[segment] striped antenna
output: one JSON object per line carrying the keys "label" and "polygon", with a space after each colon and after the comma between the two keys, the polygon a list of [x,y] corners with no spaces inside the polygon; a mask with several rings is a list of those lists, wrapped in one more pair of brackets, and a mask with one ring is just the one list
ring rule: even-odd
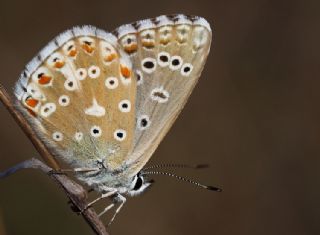
{"label": "striped antenna", "polygon": [[172,173],[165,172],[153,171],[146,171],[148,172],[143,172],[140,174],[145,175],[163,175],[172,177],[182,181],[190,183],[202,188],[213,191],[221,192],[222,190],[223,189],[214,186],[210,186],[204,185],[190,179],[180,176],[176,175]]}

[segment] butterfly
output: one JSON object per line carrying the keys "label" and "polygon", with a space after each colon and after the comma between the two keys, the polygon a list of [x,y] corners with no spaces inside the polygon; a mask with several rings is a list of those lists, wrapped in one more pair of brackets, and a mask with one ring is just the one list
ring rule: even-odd
{"label": "butterfly", "polygon": [[[102,198],[109,197],[114,201],[99,214],[102,215],[116,205],[118,205],[111,222],[127,200],[125,195],[134,196],[144,192],[153,182],[145,178],[149,174],[165,174],[185,179],[172,174],[143,169],[161,141],[167,133],[185,104],[200,76],[210,49],[212,33],[209,23],[203,18],[195,16],[177,15],[164,15],[151,19],[143,20],[121,26],[110,33],[92,26],[75,27],[62,33],[53,40],[27,65],[15,87],[14,91],[19,109],[36,133],[53,155],[67,164],[74,170],[77,179],[99,192],[101,196],[87,205],[90,206]],[[219,189],[187,180],[205,188],[215,190]]]}

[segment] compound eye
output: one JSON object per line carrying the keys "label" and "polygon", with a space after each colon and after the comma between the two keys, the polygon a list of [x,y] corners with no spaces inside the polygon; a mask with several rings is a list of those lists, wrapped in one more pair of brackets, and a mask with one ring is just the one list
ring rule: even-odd
{"label": "compound eye", "polygon": [[136,183],[133,189],[134,190],[136,191],[140,189],[143,184],[143,178],[140,176],[138,176]]}

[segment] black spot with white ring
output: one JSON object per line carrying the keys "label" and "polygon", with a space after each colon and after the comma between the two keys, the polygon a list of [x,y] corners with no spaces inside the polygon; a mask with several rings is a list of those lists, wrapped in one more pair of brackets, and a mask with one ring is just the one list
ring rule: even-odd
{"label": "black spot with white ring", "polygon": [[127,135],[125,130],[121,129],[117,129],[114,133],[114,137],[116,140],[121,142],[122,141],[126,138],[126,134]]}
{"label": "black spot with white ring", "polygon": [[114,89],[118,87],[119,83],[118,79],[115,77],[108,77],[105,82],[105,86],[109,89]]}
{"label": "black spot with white ring", "polygon": [[53,103],[48,103],[44,104],[41,108],[40,112],[43,117],[49,117],[50,115],[56,111],[56,105]]}
{"label": "black spot with white ring", "polygon": [[144,59],[143,59],[141,63],[142,70],[145,72],[149,74],[155,71],[156,69],[156,60],[153,58],[148,57]]}
{"label": "black spot with white ring", "polygon": [[151,124],[151,122],[148,115],[143,115],[139,117],[137,121],[137,125],[139,130],[144,130],[148,128]]}
{"label": "black spot with white ring", "polygon": [[119,102],[118,107],[120,111],[126,113],[130,112],[131,108],[131,102],[128,100],[123,100]]}
{"label": "black spot with white ring", "polygon": [[157,61],[159,65],[159,66],[164,67],[168,66],[170,62],[170,54],[166,52],[162,51],[164,52],[160,52],[158,55]]}
{"label": "black spot with white ring", "polygon": [[95,79],[93,78],[98,78],[100,75],[100,68],[97,66],[93,65],[88,69],[88,73],[89,77]]}
{"label": "black spot with white ring", "polygon": [[193,69],[193,68],[192,64],[188,63],[187,63],[183,65],[181,69],[181,74],[184,76],[189,76],[191,73]]}
{"label": "black spot with white ring", "polygon": [[172,56],[171,59],[169,67],[172,70],[176,70],[180,69],[180,68],[182,65],[183,61],[181,57],[179,56]]}
{"label": "black spot with white ring", "polygon": [[64,84],[64,86],[66,89],[67,90],[72,91],[76,89],[76,87],[75,82],[70,80],[66,80]]}
{"label": "black spot with white ring", "polygon": [[61,95],[63,96],[60,96],[58,101],[61,107],[62,106],[68,106],[70,102],[70,98],[66,95]]}
{"label": "black spot with white ring", "polygon": [[90,132],[93,137],[97,137],[96,138],[101,136],[102,135],[102,131],[100,127],[98,126],[93,126],[90,131]]}
{"label": "black spot with white ring", "polygon": [[63,134],[62,133],[57,131],[58,132],[54,132],[52,135],[53,140],[57,141],[58,142],[63,140]]}
{"label": "black spot with white ring", "polygon": [[84,80],[87,76],[87,70],[83,68],[80,68],[76,70],[77,78],[80,80]]}
{"label": "black spot with white ring", "polygon": [[162,86],[160,87],[154,88],[151,92],[150,97],[151,95],[151,99],[160,103],[166,103],[169,99],[170,95],[168,91],[166,91]]}

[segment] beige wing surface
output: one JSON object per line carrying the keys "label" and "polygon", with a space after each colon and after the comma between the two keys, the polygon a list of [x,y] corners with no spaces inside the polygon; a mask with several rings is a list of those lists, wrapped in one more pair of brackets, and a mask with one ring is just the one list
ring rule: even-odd
{"label": "beige wing surface", "polygon": [[135,23],[122,26],[115,30],[114,34],[118,37],[118,41],[124,51],[130,56],[137,81],[136,110],[136,123],[133,146],[128,156],[126,164],[129,169],[129,175],[134,175],[142,169],[166,134],[181,111],[197,82],[205,63],[210,47],[212,35],[210,27],[208,23],[205,19],[198,17],[190,17],[182,15],[176,15],[172,16],[161,16],[154,19],[143,20]]}
{"label": "beige wing surface", "polygon": [[129,58],[118,45],[116,36],[90,26],[72,28],[56,38],[35,57],[27,66],[15,88],[15,94],[19,101],[20,110],[34,128],[36,133],[50,150],[59,158],[64,160],[74,167],[95,167],[98,161],[111,169],[118,168],[126,158],[134,142],[135,112],[134,108],[136,91],[136,81],[132,78],[131,65]]}

